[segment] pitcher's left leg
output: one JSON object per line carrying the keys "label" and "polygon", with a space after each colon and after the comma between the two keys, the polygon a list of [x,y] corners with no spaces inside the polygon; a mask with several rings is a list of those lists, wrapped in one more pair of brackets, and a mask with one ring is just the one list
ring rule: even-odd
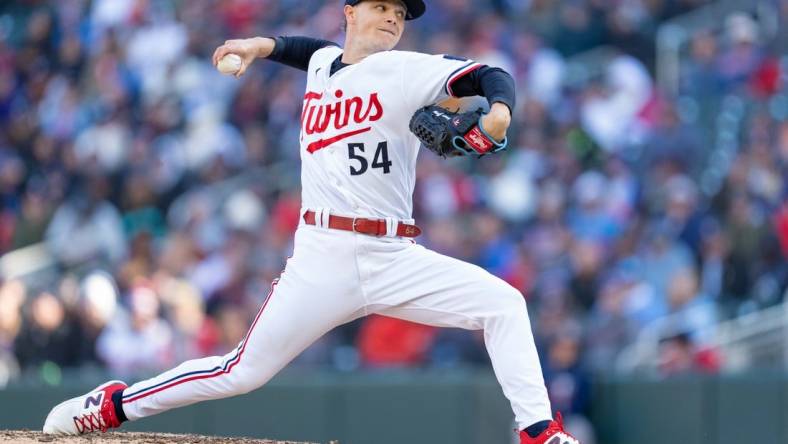
{"label": "pitcher's left leg", "polygon": [[524,299],[518,290],[479,267],[429,250],[417,245],[381,244],[376,248],[371,246],[369,258],[361,266],[370,278],[363,288],[372,305],[370,310],[381,314],[434,326],[453,327],[475,330],[483,329],[485,343],[495,373],[505,395],[511,403],[516,421],[521,428],[552,418],[551,409]]}

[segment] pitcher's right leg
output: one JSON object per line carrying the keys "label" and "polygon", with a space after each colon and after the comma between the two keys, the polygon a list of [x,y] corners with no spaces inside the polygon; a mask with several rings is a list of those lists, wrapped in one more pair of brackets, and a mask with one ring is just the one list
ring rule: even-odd
{"label": "pitcher's right leg", "polygon": [[[280,279],[274,281],[270,292],[241,343],[231,352],[223,356],[210,357],[188,361],[155,377],[127,387],[122,384],[103,385],[88,394],[69,400],[52,409],[43,429],[48,433],[67,434],[81,434],[118,426],[123,417],[134,420],[198,402],[246,393],[264,384],[304,349],[332,328],[364,314],[364,300],[358,288],[358,273],[355,267],[354,246],[352,234],[307,227],[299,227],[296,236],[294,253]],[[114,408],[117,403],[123,408]]]}
{"label": "pitcher's right leg", "polygon": [[[122,403],[123,411],[129,420],[134,420],[174,408],[206,400],[223,398],[246,393],[264,384],[300,351],[293,347],[297,341],[289,341],[290,347],[278,346],[270,342],[270,337],[277,336],[283,338],[288,335],[286,331],[281,331],[275,335],[257,335],[257,329],[265,330],[261,322],[274,322],[263,316],[276,296],[278,282],[274,281],[267,297],[244,338],[234,350],[223,356],[215,356],[187,361],[174,368],[148,380],[141,381],[123,390]],[[268,359],[261,359],[260,352],[267,349]]]}
{"label": "pitcher's right leg", "polygon": [[224,356],[204,358],[186,362],[175,368],[151,379],[130,386],[123,392],[122,407],[128,419],[134,420],[174,408],[205,400],[222,398],[246,393],[259,387],[268,381],[302,351],[332,328],[363,315],[364,303],[357,286],[358,278],[356,268],[346,264],[354,264],[352,236],[307,226],[298,228],[295,251],[280,279],[275,281],[268,296],[256,316],[246,336],[236,349]]}

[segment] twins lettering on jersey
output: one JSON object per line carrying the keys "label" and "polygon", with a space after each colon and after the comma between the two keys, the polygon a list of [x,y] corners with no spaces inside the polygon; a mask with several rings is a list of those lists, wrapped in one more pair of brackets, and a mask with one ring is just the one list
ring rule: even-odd
{"label": "twins lettering on jersey", "polygon": [[[302,126],[302,133],[300,137],[316,135],[320,136],[327,132],[333,132],[338,131],[348,126],[352,117],[354,123],[359,125],[379,120],[383,115],[383,109],[377,93],[371,93],[368,98],[353,97],[331,103],[319,103],[325,97],[323,93],[308,91],[304,97],[304,103],[301,120]],[[313,153],[338,141],[359,134],[370,131],[371,125],[353,130],[338,133],[328,138],[320,138],[310,143],[307,147],[308,153]],[[336,90],[334,95],[338,100],[343,98],[343,90]]]}

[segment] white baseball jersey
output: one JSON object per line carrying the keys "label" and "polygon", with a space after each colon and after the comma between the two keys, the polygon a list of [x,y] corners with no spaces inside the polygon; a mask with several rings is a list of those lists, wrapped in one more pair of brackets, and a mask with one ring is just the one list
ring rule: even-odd
{"label": "white baseball jersey", "polygon": [[307,208],[329,208],[334,213],[342,215],[389,217],[407,221],[412,217],[412,197],[415,181],[415,167],[420,142],[408,129],[410,118],[417,109],[448,97],[454,80],[480,67],[478,63],[458,58],[401,51],[386,51],[369,56],[359,63],[347,66],[331,75],[331,64],[343,51],[337,47],[326,47],[315,52],[310,60],[302,114],[301,140],[302,178],[302,205]]}

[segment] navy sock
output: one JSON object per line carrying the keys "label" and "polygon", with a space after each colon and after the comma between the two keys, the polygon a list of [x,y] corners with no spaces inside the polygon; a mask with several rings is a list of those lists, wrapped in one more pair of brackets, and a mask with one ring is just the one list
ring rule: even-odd
{"label": "navy sock", "polygon": [[116,415],[120,423],[122,423],[128,420],[122,407],[122,402],[123,390],[116,390],[112,395],[112,400],[115,410]]}
{"label": "navy sock", "polygon": [[551,421],[546,420],[535,423],[523,430],[532,438],[535,438],[545,430],[547,429]]}

